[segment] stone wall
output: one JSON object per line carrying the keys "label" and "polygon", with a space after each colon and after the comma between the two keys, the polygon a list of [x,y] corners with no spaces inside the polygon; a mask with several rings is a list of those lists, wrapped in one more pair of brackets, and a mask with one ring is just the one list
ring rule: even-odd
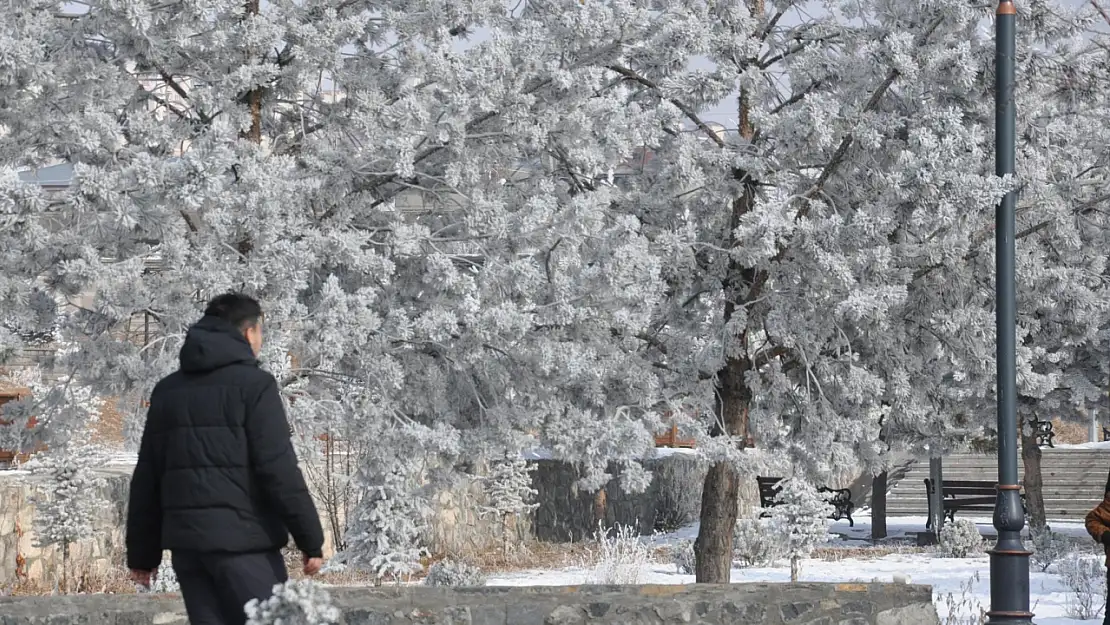
{"label": "stone wall", "polygon": [[[601,526],[611,528],[617,525],[637,528],[643,535],[657,531],[671,531],[695,522],[699,517],[702,488],[708,465],[695,455],[688,453],[675,453],[644,462],[645,468],[652,473],[652,484],[643,493],[628,493],[621,488],[618,480],[613,480],[598,492],[589,492],[579,489],[576,484],[582,476],[577,466],[553,460],[537,460],[532,484],[539,493],[536,500],[540,504],[533,517],[533,534],[540,540],[552,542],[576,541],[592,538]],[[741,482],[740,516],[749,516],[759,505],[757,484],[754,479]],[[618,467],[608,469],[611,474],[618,474]]]}
{"label": "stone wall", "polygon": [[[740,584],[710,585],[611,587],[539,587],[448,589],[409,587],[374,589],[332,589],[333,596],[344,615],[343,625],[731,625],[939,625],[930,587],[892,584]],[[0,625],[183,625],[187,622],[181,604],[173,597],[88,595],[50,598],[0,598]]]}
{"label": "stone wall", "polygon": [[[41,548],[37,546],[34,530],[35,509],[32,499],[36,491],[46,486],[46,480],[23,471],[0,471],[0,588],[11,586],[22,578],[40,582],[52,583],[60,578],[61,551],[55,547]],[[102,573],[121,562],[123,550],[123,533],[130,469],[122,470],[105,469],[99,472],[104,477],[98,495],[103,499],[94,523],[94,538],[72,546],[70,555],[72,562],[86,571],[91,568]]]}

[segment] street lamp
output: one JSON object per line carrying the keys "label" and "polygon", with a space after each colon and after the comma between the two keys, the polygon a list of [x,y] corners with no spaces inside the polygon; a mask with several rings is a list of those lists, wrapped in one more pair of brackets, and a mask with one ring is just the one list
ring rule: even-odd
{"label": "street lamp", "polygon": [[[1006,194],[996,209],[996,299],[998,471],[999,478],[993,524],[997,532],[997,542],[990,554],[991,609],[988,613],[989,625],[1031,624],[1033,615],[1030,611],[1029,552],[1022,543],[1021,532],[1024,526],[1024,513],[1017,473],[1016,346],[1015,216],[1016,190]],[[999,0],[996,13],[996,173],[999,177],[1015,174],[1015,32],[1016,10],[1012,0]]]}

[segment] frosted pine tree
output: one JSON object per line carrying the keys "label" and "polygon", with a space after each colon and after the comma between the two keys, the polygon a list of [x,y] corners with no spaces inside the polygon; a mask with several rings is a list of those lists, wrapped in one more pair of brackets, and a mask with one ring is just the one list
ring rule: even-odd
{"label": "frosted pine tree", "polygon": [[[312,437],[328,418],[374,449],[385,434],[412,431],[418,458],[443,468],[455,453],[440,441],[475,450],[524,439],[584,468],[586,488],[605,484],[607,466],[621,466],[628,484],[646,484],[640,464],[669,413],[700,435],[699,450],[711,461],[697,546],[699,582],[728,581],[737,504],[731,484],[751,477],[763,457],[789,458],[814,478],[847,466],[882,466],[891,448],[915,453],[930,441],[980,429],[993,389],[991,221],[995,202],[1015,181],[998,181],[991,167],[991,9],[956,0],[825,2],[819,11],[763,0],[544,4],[454,0],[389,7],[367,0],[340,3],[128,0],[59,10],[55,2],[28,0],[0,24],[0,128],[0,312],[0,358],[11,359],[34,335],[81,347],[61,354],[55,366],[101,396],[119,397],[134,416],[156,379],[172,370],[185,329],[209,296],[237,288],[262,298],[268,322],[265,362],[291,397],[294,425]],[[1107,144],[1099,74],[1106,69],[1077,35],[1091,20],[1041,0],[1023,4],[1018,87],[1022,268],[1075,264],[1070,225],[1101,220],[1099,145]],[[42,187],[14,173],[57,163],[75,167],[70,185]],[[1078,111],[1067,123],[1050,121],[1065,103]],[[382,475],[375,458],[362,458],[367,476]],[[378,543],[363,540],[370,561]]]}
{"label": "frosted pine tree", "polygon": [[37,547],[55,547],[61,558],[59,585],[63,593],[73,591],[72,549],[79,542],[92,538],[94,534],[94,521],[103,504],[99,489],[102,480],[93,473],[92,469],[100,464],[101,459],[93,449],[76,446],[66,446],[36,457],[30,464],[33,474],[43,479],[40,489],[33,497],[35,508],[33,527]]}
{"label": "frosted pine tree", "polygon": [[509,549],[509,537],[511,520],[517,522],[524,516],[539,508],[534,499],[538,493],[532,486],[532,475],[535,468],[518,455],[494,461],[491,465],[489,475],[485,477],[483,484],[487,499],[487,504],[484,508],[485,512],[494,514],[500,519],[503,551],[507,554]]}
{"label": "frosted pine tree", "polygon": [[160,564],[154,576],[154,580],[150,588],[150,592],[156,594],[175,594],[181,592],[181,588],[171,561],[164,559]]}
{"label": "frosted pine tree", "polygon": [[310,580],[292,580],[276,586],[272,596],[263,601],[254,599],[245,606],[247,625],[334,625],[340,622],[342,615],[333,602],[330,595],[321,585]]}
{"label": "frosted pine tree", "polygon": [[828,517],[832,512],[831,508],[814,486],[800,478],[790,478],[780,482],[781,491],[776,498],[776,505],[770,511],[772,521],[778,525],[786,539],[786,555],[790,557],[792,583],[799,581],[801,561],[812,553],[814,549],[828,540]]}
{"label": "frosted pine tree", "polygon": [[412,496],[412,488],[407,484],[412,478],[393,468],[380,477],[368,478],[376,481],[367,483],[366,489],[348,525],[346,540],[349,549],[342,557],[346,565],[371,573],[377,585],[388,579],[399,583],[423,569],[421,558],[427,553],[421,544],[427,511]]}

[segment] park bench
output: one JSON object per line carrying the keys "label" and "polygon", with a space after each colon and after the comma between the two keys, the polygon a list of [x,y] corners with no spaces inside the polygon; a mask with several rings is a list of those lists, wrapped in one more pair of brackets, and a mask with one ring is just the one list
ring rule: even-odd
{"label": "park bench", "polygon": [[1053,425],[1051,421],[1043,421],[1034,417],[1028,421],[1034,436],[1037,447],[1045,447],[1054,448],[1054,442],[1055,434],[1053,429]]}
{"label": "park bench", "polygon": [[[997,498],[997,483],[992,481],[954,480],[941,480],[943,515],[950,521],[954,521],[956,511],[988,512],[993,514]],[[927,498],[931,500],[935,491],[933,479],[925,478]],[[933,525],[931,514],[925,529],[932,529]],[[1021,496],[1024,507],[1024,492]]]}
{"label": "park bench", "polygon": [[[824,500],[835,508],[829,518],[838,521],[845,518],[849,521],[850,527],[854,527],[854,521],[851,515],[855,507],[851,499],[851,489],[833,489],[826,487],[820,487],[817,491],[830,495]],[[777,477],[757,477],[761,508],[771,508],[780,504],[776,500],[781,488],[778,484],[785,478]],[[769,513],[765,512],[760,516],[768,516]]]}

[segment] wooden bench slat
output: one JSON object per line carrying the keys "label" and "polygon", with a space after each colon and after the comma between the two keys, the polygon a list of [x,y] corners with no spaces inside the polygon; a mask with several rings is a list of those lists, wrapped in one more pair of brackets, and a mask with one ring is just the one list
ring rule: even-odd
{"label": "wooden bench slat", "polygon": [[[997,499],[997,485],[994,481],[976,480],[941,480],[942,512],[950,521],[954,521],[955,513],[959,511],[990,512],[994,511]],[[926,478],[924,482],[926,487],[926,496],[930,498],[935,491],[935,486],[931,478]],[[932,528],[934,519],[930,518],[927,524],[927,530]],[[1024,492],[1021,496],[1024,503]]]}

